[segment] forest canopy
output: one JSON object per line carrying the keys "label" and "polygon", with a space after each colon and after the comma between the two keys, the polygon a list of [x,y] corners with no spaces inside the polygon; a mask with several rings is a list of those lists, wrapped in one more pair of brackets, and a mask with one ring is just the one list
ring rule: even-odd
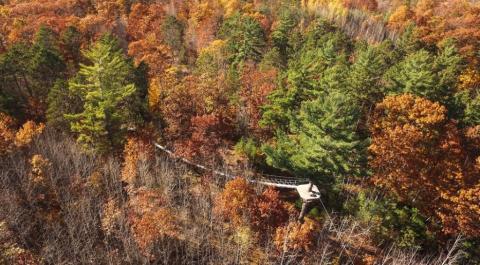
{"label": "forest canopy", "polygon": [[[4,190],[0,196],[0,264],[444,264],[480,264],[480,2],[464,0],[385,1],[381,0],[197,0],[0,0],[0,182]],[[309,181],[320,188],[321,201],[309,208],[305,219],[296,220],[302,203],[290,190],[253,185],[246,180],[253,176],[270,174]],[[238,178],[224,179],[209,171],[198,171],[155,151],[154,142],[163,145],[177,157],[215,169],[233,172]]]}

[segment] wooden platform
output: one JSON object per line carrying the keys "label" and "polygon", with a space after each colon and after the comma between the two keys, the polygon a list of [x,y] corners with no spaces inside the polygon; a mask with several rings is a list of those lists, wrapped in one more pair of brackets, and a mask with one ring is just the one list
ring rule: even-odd
{"label": "wooden platform", "polygon": [[320,192],[318,188],[314,185],[312,185],[312,187],[311,191],[309,191],[310,187],[311,184],[305,184],[301,185],[298,185],[296,188],[299,195],[302,199],[303,201],[307,202],[316,200],[320,199]]}

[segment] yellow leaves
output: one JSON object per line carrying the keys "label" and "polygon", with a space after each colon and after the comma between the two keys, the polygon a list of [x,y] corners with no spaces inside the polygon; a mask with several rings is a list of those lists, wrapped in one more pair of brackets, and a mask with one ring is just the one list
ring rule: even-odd
{"label": "yellow leaves", "polygon": [[9,116],[3,113],[0,113],[0,154],[6,154],[15,150],[15,147],[20,148],[24,147],[30,144],[34,138],[42,133],[45,127],[42,123],[38,124],[32,121],[28,121],[17,131],[15,131],[15,121]]}
{"label": "yellow leaves", "polygon": [[225,14],[227,17],[230,16],[237,11],[238,11],[241,9],[242,5],[242,1],[238,0],[220,0],[220,2],[225,11]]}
{"label": "yellow leaves", "polygon": [[104,232],[108,235],[110,235],[114,233],[115,227],[117,223],[121,216],[121,213],[119,208],[115,200],[114,199],[110,199],[104,204],[103,208],[103,212],[101,221],[101,225]]}
{"label": "yellow leaves", "polygon": [[385,115],[382,119],[382,123],[378,125],[385,127],[397,126],[403,124],[414,124],[420,127],[426,127],[438,125],[445,121],[446,117],[446,108],[438,103],[434,103],[426,99],[414,96],[410,94],[405,94],[397,96],[387,96],[381,103],[377,104],[377,115]]}
{"label": "yellow leaves", "polygon": [[477,70],[473,68],[467,68],[467,69],[463,71],[459,77],[458,88],[458,90],[472,90],[479,89],[480,87],[480,72]]}
{"label": "yellow leaves", "polygon": [[31,167],[30,182],[34,184],[35,185],[44,185],[47,177],[51,170],[51,166],[52,166],[49,160],[40,155],[35,155],[30,159]]}
{"label": "yellow leaves", "polygon": [[315,231],[318,231],[320,229],[320,225],[315,221],[309,218],[305,218],[304,223],[295,222],[290,222],[287,226],[279,227],[276,231],[274,239],[275,246],[276,246],[278,251],[288,252],[291,251],[297,251],[304,252],[308,251],[313,248],[315,240]]}
{"label": "yellow leaves", "polygon": [[327,15],[329,19],[339,18],[344,17],[348,14],[348,9],[344,7],[342,1],[336,0],[303,0],[301,3],[303,9],[309,12],[316,13],[316,12],[321,13]]}
{"label": "yellow leaves", "polygon": [[408,6],[406,5],[401,5],[391,14],[388,20],[388,25],[390,29],[401,31],[404,29],[407,23],[412,16],[412,12]]}
{"label": "yellow leaves", "polygon": [[20,129],[16,134],[15,137],[15,145],[18,147],[22,147],[27,145],[30,144],[34,137],[41,134],[43,131],[45,127],[45,125],[41,123],[37,124],[32,121],[27,121]]}
{"label": "yellow leaves", "polygon": [[226,45],[226,41],[224,40],[217,40],[219,39],[212,41],[209,45],[201,50],[199,58],[202,54],[208,53],[206,54],[218,54],[220,55],[224,52],[222,52]]}

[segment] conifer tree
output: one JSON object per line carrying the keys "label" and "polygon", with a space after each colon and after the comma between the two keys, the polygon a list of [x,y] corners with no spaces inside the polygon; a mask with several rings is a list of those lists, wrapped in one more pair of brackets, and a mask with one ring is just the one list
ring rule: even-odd
{"label": "conifer tree", "polygon": [[64,115],[68,113],[75,113],[81,111],[81,100],[73,95],[69,90],[68,81],[60,79],[55,82],[54,86],[50,89],[47,100],[48,104],[46,115],[48,125],[60,129],[69,128],[69,123]]}
{"label": "conifer tree", "polygon": [[88,150],[103,152],[110,150],[123,142],[126,130],[129,125],[129,111],[124,103],[135,93],[136,87],[133,82],[129,81],[129,76],[131,75],[133,67],[131,63],[123,54],[116,41],[113,37],[106,35],[91,48],[83,53],[85,58],[92,64],[89,65],[81,64],[77,77],[69,81],[69,90],[74,94],[79,96],[83,102],[83,109],[81,113],[70,114],[66,116],[70,121],[71,129],[78,134],[78,141]]}
{"label": "conifer tree", "polygon": [[256,20],[248,16],[243,16],[239,14],[235,14],[235,15],[227,19],[222,26],[220,30],[220,36],[226,40],[227,40],[227,49],[230,55],[230,60],[234,65],[248,59],[253,60],[257,62],[261,60],[263,51],[266,45],[264,30]]}
{"label": "conifer tree", "polygon": [[355,175],[360,173],[366,145],[357,135],[356,128],[358,121],[359,111],[358,106],[349,94],[335,90],[314,100],[304,102],[298,115],[289,133],[278,132],[275,145],[265,145],[263,149],[267,156],[267,162],[272,166],[289,171],[297,176],[309,177],[314,183],[332,184],[335,178],[351,174]]}
{"label": "conifer tree", "polygon": [[275,48],[279,51],[281,60],[283,65],[286,65],[288,59],[288,55],[292,52],[291,49],[291,45],[289,42],[292,30],[293,30],[297,23],[297,21],[294,15],[291,11],[287,9],[281,15],[279,20],[278,25],[275,29],[271,34],[272,41]]}
{"label": "conifer tree", "polygon": [[448,43],[440,50],[439,55],[435,56],[425,50],[420,50],[405,57],[406,58],[388,70],[385,76],[389,90],[395,93],[409,93],[426,98],[433,101],[439,102],[446,106],[451,106],[454,91],[453,88],[457,80],[458,73],[461,69],[461,59],[452,43]]}
{"label": "conifer tree", "polygon": [[351,67],[348,79],[348,83],[353,94],[364,108],[368,108],[374,105],[379,100],[382,98],[384,92],[381,84],[379,76],[381,76],[384,71],[386,64],[381,53],[377,48],[370,46],[357,52],[356,60]]}
{"label": "conifer tree", "polygon": [[29,71],[32,77],[32,84],[36,91],[35,96],[41,97],[44,102],[48,94],[48,90],[53,86],[55,80],[62,77],[66,67],[63,59],[56,45],[56,39],[52,30],[43,26],[37,33],[35,42],[32,48],[32,57],[30,63]]}

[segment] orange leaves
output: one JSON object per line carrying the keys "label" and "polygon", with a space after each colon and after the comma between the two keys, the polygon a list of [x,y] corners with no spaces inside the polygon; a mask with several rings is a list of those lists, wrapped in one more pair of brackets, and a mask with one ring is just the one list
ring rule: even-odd
{"label": "orange leaves", "polygon": [[44,124],[38,124],[32,121],[28,121],[17,131],[15,131],[15,123],[13,119],[4,113],[0,113],[0,154],[5,154],[14,151],[15,147],[20,148],[24,147],[30,144],[34,137],[38,136],[42,133],[44,128]]}
{"label": "orange leaves", "polygon": [[458,197],[455,201],[458,205],[455,210],[456,210],[456,214],[460,228],[465,234],[474,237],[480,236],[480,223],[478,222],[480,219],[480,183],[471,188],[461,190]]}
{"label": "orange leaves", "polygon": [[129,55],[135,58],[136,63],[143,61],[149,65],[149,72],[150,76],[159,76],[172,64],[171,51],[168,46],[163,43],[161,30],[163,21],[165,17],[162,6],[159,4],[150,4],[150,5],[138,3],[132,6],[132,10],[129,15],[127,30],[130,38],[128,50]]}
{"label": "orange leaves", "polygon": [[319,224],[313,220],[306,217],[304,223],[300,223],[295,221],[290,223],[286,226],[280,227],[276,230],[274,241],[275,245],[279,251],[288,252],[292,251],[297,252],[304,252],[308,251],[313,248],[315,240],[315,231],[319,231]]}
{"label": "orange leaves", "polygon": [[0,113],[0,154],[4,154],[8,153],[13,150],[12,149],[12,144],[15,138],[15,133],[13,128],[14,126],[14,120],[9,116],[3,113]]}
{"label": "orange leaves", "polygon": [[217,197],[215,209],[216,213],[223,217],[236,227],[245,226],[250,226],[254,231],[261,232],[268,232],[273,230],[279,226],[284,224],[288,221],[291,211],[285,202],[281,201],[279,197],[279,192],[272,188],[267,188],[261,195],[257,195],[250,184],[243,178],[237,178],[227,182],[224,189],[221,194]]}
{"label": "orange leaves", "polygon": [[262,116],[261,107],[267,103],[267,96],[276,88],[277,69],[260,70],[252,64],[248,64],[243,68],[243,72],[241,78],[242,87],[239,93],[242,101],[242,109],[244,118],[246,121],[249,131],[257,135],[263,132],[259,126],[259,122]]}
{"label": "orange leaves", "polygon": [[129,184],[134,185],[138,177],[138,165],[143,161],[153,160],[154,152],[151,142],[147,139],[142,138],[138,137],[130,137],[125,145],[124,150],[124,164],[122,170],[122,180]]}
{"label": "orange leaves", "polygon": [[[434,188],[430,175],[436,171],[431,163],[439,163],[431,160],[440,159],[438,152],[441,147],[440,130],[446,129],[445,108],[436,103],[407,94],[398,96],[389,96],[382,102],[377,104],[370,127],[372,142],[369,150],[373,156],[369,164],[377,171],[373,179],[377,185],[387,188],[402,199],[406,199],[413,189],[429,186],[426,190]],[[430,146],[436,142],[438,146]],[[425,197],[432,193],[425,193]]]}
{"label": "orange leaves", "polygon": [[[455,123],[447,119],[445,108],[436,103],[410,95],[388,96],[383,102],[377,104],[370,127],[372,138],[371,145],[369,149],[372,155],[370,165],[374,171],[373,182],[393,194],[399,199],[410,203],[417,207],[425,214],[436,217],[443,222],[443,232],[452,233],[467,227],[462,216],[462,211],[455,212],[460,199],[467,204],[473,199],[467,199],[471,193],[471,182],[475,183],[475,177],[471,177],[465,165],[466,157],[461,145],[460,136]],[[470,211],[475,217],[475,211]],[[435,204],[439,207],[431,207]]]}
{"label": "orange leaves", "polygon": [[42,124],[43,123],[38,124],[32,121],[27,121],[18,131],[15,136],[15,145],[18,147],[22,147],[27,145],[30,144],[34,137],[42,133],[46,125]]}
{"label": "orange leaves", "polygon": [[163,207],[164,201],[158,190],[142,188],[130,193],[131,199],[129,203],[129,219],[131,223],[131,227],[136,241],[143,253],[148,257],[150,250],[154,243],[166,237],[175,237],[178,232],[178,228],[175,222],[175,216],[170,209]]}
{"label": "orange leaves", "polygon": [[290,210],[286,203],[279,199],[279,191],[271,187],[269,187],[263,191],[263,192],[256,200],[255,204],[256,208],[255,213],[252,219],[252,223],[257,230],[266,230],[273,229],[286,223],[290,216],[289,212]]}
{"label": "orange leaves", "polygon": [[238,226],[245,224],[248,219],[253,207],[256,195],[253,189],[244,178],[239,178],[239,177],[227,182],[223,191],[218,197],[216,201],[216,206],[215,210],[224,218],[230,221],[233,225]]}
{"label": "orange leaves", "polygon": [[157,241],[165,236],[173,237],[177,234],[176,230],[178,230],[174,224],[175,217],[171,211],[165,208],[160,208],[153,211],[146,213],[134,220],[132,227],[137,243],[144,252]]}

